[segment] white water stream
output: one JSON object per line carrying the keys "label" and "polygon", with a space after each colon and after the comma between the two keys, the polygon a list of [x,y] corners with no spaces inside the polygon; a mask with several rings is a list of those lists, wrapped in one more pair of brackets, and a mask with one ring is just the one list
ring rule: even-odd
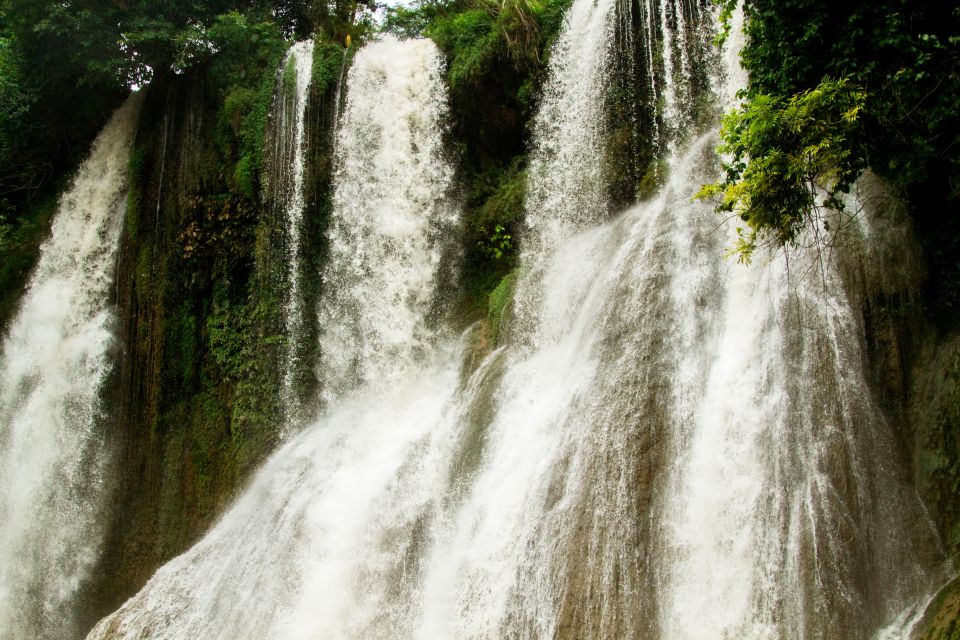
{"label": "white water stream", "polygon": [[304,315],[307,311],[303,297],[301,250],[305,203],[304,194],[306,115],[309,88],[311,83],[314,41],[307,40],[293,44],[288,51],[278,73],[278,86],[272,110],[272,180],[271,189],[284,215],[286,247],[287,251],[284,310],[285,334],[287,343],[282,384],[282,396],[287,428],[294,427],[303,416],[296,384],[297,372],[303,365],[300,355],[304,338]]}
{"label": "white water stream", "polygon": [[429,40],[399,42],[389,38],[360,50],[348,75],[346,104],[339,133],[330,255],[323,277],[321,375],[330,404],[323,418],[296,437],[268,461],[246,493],[208,536],[185,554],[164,566],[139,594],[95,628],[90,637],[241,638],[388,637],[410,627],[410,591],[407,582],[443,468],[437,461],[438,425],[456,426],[452,399],[458,391],[459,346],[440,345],[426,326],[441,260],[444,234],[457,220],[448,198],[452,169],[443,157],[442,128],[446,107],[439,52]]}
{"label": "white water stream", "polygon": [[449,242],[459,213],[449,197],[454,173],[444,153],[442,129],[446,115],[446,94],[443,85],[443,62],[431,41],[399,42],[387,36],[382,42],[364,48],[354,61],[348,76],[346,103],[336,138],[333,207],[328,233],[329,257],[322,278],[323,292],[319,309],[320,343],[319,375],[324,403],[333,402],[345,392],[363,383],[387,385],[405,376],[429,352],[434,333],[425,324],[434,301],[445,241]]}
{"label": "white water stream", "polygon": [[0,361],[0,637],[14,639],[53,638],[74,636],[73,600],[101,553],[102,514],[107,486],[103,475],[108,459],[103,418],[108,407],[101,406],[99,392],[113,362],[109,355],[114,343],[113,284],[126,200],[128,161],[137,121],[139,98],[133,97],[112,116],[60,201],[52,226],[15,318],[3,340]]}

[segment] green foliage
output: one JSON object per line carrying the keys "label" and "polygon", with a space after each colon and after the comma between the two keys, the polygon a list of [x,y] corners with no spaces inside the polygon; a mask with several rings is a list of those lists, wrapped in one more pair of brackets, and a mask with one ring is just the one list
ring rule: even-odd
{"label": "green foliage", "polygon": [[720,28],[714,39],[714,45],[718,47],[722,47],[728,38],[732,28],[732,18],[737,6],[737,0],[712,0],[713,4],[719,7],[719,18]]}
{"label": "green foliage", "polygon": [[[721,188],[709,187],[703,195],[721,195],[721,211],[746,206],[748,226],[738,247],[742,258],[765,236],[777,242],[790,242],[809,217],[812,198],[799,187],[806,181],[824,179],[832,196],[849,184],[856,171],[867,166],[907,194],[930,257],[934,280],[939,283],[960,282],[960,268],[952,257],[960,246],[960,226],[955,215],[960,189],[960,7],[938,0],[879,0],[875,2],[840,3],[823,0],[745,0],[747,43],[740,58],[750,77],[745,107],[725,121],[724,144],[728,150],[744,152],[736,160],[757,166],[752,169],[733,163]],[[960,291],[937,285],[939,304],[960,306]],[[721,7],[724,37],[735,0],[715,0]],[[772,121],[768,127],[759,121],[766,117]],[[784,180],[785,186],[774,185],[773,180]]]}
{"label": "green foliage", "polygon": [[[255,199],[258,192],[258,177],[263,167],[263,147],[268,115],[272,103],[275,80],[275,70],[287,46],[277,25],[270,22],[251,23],[243,14],[229,13],[218,17],[207,33],[212,44],[219,52],[211,61],[208,75],[219,88],[222,104],[217,117],[219,134],[218,145],[226,165],[233,168],[226,173],[231,177],[230,186],[247,199]],[[295,70],[285,68],[283,77],[285,82]]]}
{"label": "green foliage", "polygon": [[[842,194],[847,193],[866,164],[856,142],[859,131],[859,119],[866,100],[865,92],[844,79],[834,81],[826,79],[816,88],[784,99],[756,94],[745,106],[726,115],[722,122],[720,152],[732,158],[723,164],[726,176],[723,182],[704,186],[698,194],[699,198],[719,198],[718,211],[737,213],[749,227],[738,229],[739,237],[735,250],[741,261],[748,262],[758,242],[768,239],[780,244],[792,242],[800,231],[810,225],[810,218],[820,205],[843,210]],[[817,189],[826,191],[822,198]]]}
{"label": "green foliage", "polygon": [[347,51],[338,44],[322,40],[315,43],[312,68],[312,90],[322,95],[340,79],[343,67],[347,62]]}
{"label": "green foliage", "polygon": [[513,249],[512,237],[501,224],[497,224],[494,228],[493,232],[489,238],[484,240],[480,240],[477,244],[479,251],[491,259],[497,261],[503,259],[511,253]]}
{"label": "green foliage", "polygon": [[403,33],[422,32],[436,41],[438,45],[450,58],[448,77],[453,91],[463,85],[477,82],[500,61],[509,61],[517,70],[538,70],[541,64],[546,45],[559,27],[559,19],[569,2],[565,0],[484,0],[459,11],[452,7],[445,10],[437,5],[424,3],[414,10],[404,10],[391,14],[384,27]]}
{"label": "green foliage", "polygon": [[502,52],[502,43],[495,25],[494,16],[481,9],[474,9],[455,14],[449,18],[438,21],[431,27],[428,33],[442,49],[454,53],[450,60],[448,76],[451,89],[456,90],[462,85],[477,81],[492,64],[493,60]]}
{"label": "green foliage", "polygon": [[433,21],[437,19],[448,8],[436,2],[413,2],[410,6],[401,5],[386,6],[382,28],[385,32],[392,33],[401,38],[407,38],[422,37]]}
{"label": "green foliage", "polygon": [[[234,445],[242,450],[242,456],[252,457],[266,450],[264,445],[269,443],[272,431],[282,418],[282,413],[279,405],[274,371],[283,341],[282,335],[261,335],[261,328],[270,324],[271,318],[279,311],[274,302],[265,297],[259,300],[252,296],[239,303],[231,301],[222,281],[215,287],[213,312],[206,319],[209,358],[205,367],[205,378],[211,382],[210,387],[224,387],[231,389],[232,407],[229,423]],[[251,431],[251,426],[261,432]]]}
{"label": "green foliage", "polygon": [[489,177],[493,182],[489,184],[489,190],[483,189],[473,197],[483,200],[478,212],[473,220],[485,233],[488,228],[504,226],[515,231],[523,217],[525,203],[527,180],[527,172],[523,164],[524,158],[516,157],[504,171],[495,173]]}
{"label": "green foliage", "polygon": [[1,327],[15,310],[18,299],[39,256],[39,247],[49,232],[50,222],[59,202],[54,188],[46,193],[28,208],[23,208],[16,217],[0,213],[0,325]]}
{"label": "green foliage", "polygon": [[514,158],[507,170],[493,170],[473,179],[474,191],[467,200],[466,216],[476,252],[473,266],[482,270],[491,269],[499,274],[514,267],[516,257],[514,253],[516,236],[523,218],[526,187],[526,170],[522,167],[523,157]]}
{"label": "green foliage", "polygon": [[452,136],[457,141],[464,200],[464,299],[460,305],[466,322],[486,315],[488,295],[515,266],[515,250],[524,212],[527,123],[533,112],[536,96],[544,76],[544,61],[570,0],[483,0],[477,1],[455,0],[435,2],[424,1],[407,8],[389,9],[383,29],[404,35],[425,33],[435,41],[448,60],[447,78],[450,89]]}
{"label": "green foliage", "polygon": [[279,26],[273,21],[258,21],[238,12],[230,12],[217,16],[206,31],[205,38],[209,41],[211,50],[218,52],[211,59],[210,75],[224,86],[253,84],[260,77],[264,66],[270,66],[271,74],[279,62],[287,45]]}
{"label": "green foliage", "polygon": [[[44,3],[21,0],[0,0],[0,211],[14,227],[19,217],[28,216],[54,180],[76,167],[96,132],[116,104],[117,94],[92,81],[82,87],[80,82],[85,66],[67,50],[74,41],[90,34],[79,34],[74,31],[92,20],[89,14],[73,23],[70,30],[52,36],[48,28],[57,18],[45,15]],[[67,10],[59,6],[52,9],[56,15]]]}
{"label": "green foliage", "polygon": [[[28,74],[24,73],[24,58],[13,40],[0,34],[0,166],[9,166],[16,158],[17,153],[27,144],[29,125],[28,115],[37,97],[36,90]],[[4,184],[0,182],[0,194],[4,193]]]}

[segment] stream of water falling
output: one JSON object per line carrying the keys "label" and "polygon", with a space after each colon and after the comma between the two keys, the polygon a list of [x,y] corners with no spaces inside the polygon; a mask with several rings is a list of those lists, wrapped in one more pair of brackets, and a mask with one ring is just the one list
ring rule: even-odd
{"label": "stream of water falling", "polygon": [[758,256],[750,268],[723,259],[732,231],[718,221],[711,206],[690,200],[701,184],[718,176],[715,133],[705,133],[672,155],[669,180],[658,196],[612,218],[606,215],[598,155],[603,123],[595,91],[603,91],[614,6],[602,0],[575,0],[564,22],[535,124],[527,235],[510,339],[470,374],[460,367],[469,332],[456,341],[432,334],[425,323],[440,257],[427,230],[449,224],[448,179],[439,137],[444,102],[438,55],[431,43],[387,41],[361,49],[349,76],[347,110],[339,133],[331,265],[325,275],[322,357],[328,397],[326,415],[272,457],[234,507],[200,544],[162,568],[139,594],[98,625],[89,638],[437,638],[868,639],[890,624],[943,576],[935,535],[896,461],[890,425],[870,393],[861,307],[870,291],[910,287],[913,272],[897,273],[887,251],[907,233],[873,196],[861,198],[865,214],[833,252],[801,247],[784,255]]}
{"label": "stream of water falling", "polygon": [[0,637],[14,639],[75,637],[74,600],[100,553],[102,527],[99,518],[105,500],[107,454],[99,393],[110,368],[114,317],[111,295],[126,198],[128,161],[139,109],[139,97],[133,97],[117,111],[95,141],[92,150],[61,199],[37,265],[3,343],[0,359]]}
{"label": "stream of water falling", "polygon": [[278,73],[278,86],[271,114],[272,145],[270,169],[271,179],[270,190],[278,207],[284,215],[286,248],[286,268],[284,312],[285,334],[287,343],[281,392],[285,414],[286,428],[294,427],[303,418],[300,395],[296,391],[297,374],[303,366],[300,355],[303,345],[305,303],[303,297],[301,249],[305,203],[304,195],[306,112],[312,69],[314,41],[307,40],[295,43],[288,51]]}
{"label": "stream of water falling", "polygon": [[320,353],[318,376],[322,387],[323,403],[328,406],[345,392],[363,383],[387,384],[408,374],[411,367],[429,352],[434,332],[427,326],[442,268],[445,252],[459,216],[451,198],[453,171],[444,150],[443,130],[447,110],[441,59],[432,44],[426,41],[398,42],[389,36],[376,45],[365,47],[354,61],[348,76],[346,103],[335,142],[332,212],[328,230],[329,256],[322,278],[323,293],[319,307]]}

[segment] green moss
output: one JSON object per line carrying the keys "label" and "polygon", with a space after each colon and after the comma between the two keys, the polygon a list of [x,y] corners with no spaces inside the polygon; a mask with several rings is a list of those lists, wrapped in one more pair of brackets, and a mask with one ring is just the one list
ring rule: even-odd
{"label": "green moss", "polygon": [[669,167],[668,163],[664,159],[660,159],[651,162],[638,182],[636,189],[636,196],[638,200],[642,200],[652,197],[666,181],[668,175]]}
{"label": "green moss", "polygon": [[287,60],[282,76],[282,84],[285,92],[290,92],[295,90],[297,82],[297,78],[296,59],[291,55]]}
{"label": "green moss", "polygon": [[134,269],[134,282],[136,295],[139,306],[144,307],[151,303],[152,265],[152,251],[150,247],[142,244],[138,249],[136,263]]}
{"label": "green moss", "polygon": [[489,324],[491,340],[494,346],[498,346],[501,333],[505,328],[510,316],[510,308],[518,272],[512,272],[503,278],[497,286],[490,294],[488,298],[488,312],[487,319]]}
{"label": "green moss", "polygon": [[198,347],[197,333],[198,329],[197,319],[194,315],[189,301],[184,301],[174,312],[166,325],[165,338],[167,342],[166,352],[170,355],[170,366],[167,371],[177,373],[175,378],[169,379],[169,383],[182,391],[186,396],[193,387],[196,371]]}
{"label": "green moss", "polygon": [[255,160],[251,155],[243,155],[237,162],[234,169],[234,182],[238,191],[246,197],[251,199],[255,197],[256,189],[256,172],[254,164]]}
{"label": "green moss", "polygon": [[187,540],[187,519],[184,514],[183,495],[184,457],[183,453],[187,436],[186,429],[174,427],[188,423],[181,415],[183,409],[180,407],[168,417],[166,435],[160,458],[160,477],[157,489],[159,501],[158,508],[157,537],[155,553],[162,557],[169,557],[179,552]]}
{"label": "green moss", "polygon": [[137,145],[131,152],[128,171],[128,188],[127,204],[124,222],[129,242],[136,242],[139,213],[142,208],[144,169],[148,148],[144,145]]}

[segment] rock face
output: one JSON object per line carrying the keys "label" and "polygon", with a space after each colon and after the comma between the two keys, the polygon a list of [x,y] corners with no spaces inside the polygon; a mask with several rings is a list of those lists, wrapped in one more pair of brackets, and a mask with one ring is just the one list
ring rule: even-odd
{"label": "rock face", "polygon": [[960,335],[954,334],[942,339],[932,329],[918,351],[912,374],[910,417],[913,428],[911,456],[916,487],[926,503],[942,537],[944,547],[955,561],[960,560],[960,456]]}
{"label": "rock face", "polygon": [[[280,126],[295,125],[273,114],[258,122],[267,132],[260,188],[244,183],[240,141],[247,120],[279,101],[285,84],[280,50],[272,59],[247,61],[250,88],[224,88],[211,71],[202,68],[149,86],[131,161],[132,185],[118,266],[119,364],[105,392],[116,413],[120,463],[114,473],[120,491],[107,525],[107,547],[90,607],[90,625],[139,589],[162,563],[185,550],[221,515],[253,471],[277,443],[286,421],[282,396],[286,350],[283,294],[288,255],[285,205],[270,184],[270,169],[279,163],[270,154]],[[306,107],[302,238],[299,248],[299,271],[316,274],[323,252],[323,233],[329,202],[332,131],[340,67],[348,62],[341,46],[319,45]],[[315,305],[319,287],[314,277],[303,282],[300,298],[305,308]],[[306,345],[316,340],[315,319],[308,316],[301,327]],[[298,377],[298,392],[315,386],[311,365]]]}

